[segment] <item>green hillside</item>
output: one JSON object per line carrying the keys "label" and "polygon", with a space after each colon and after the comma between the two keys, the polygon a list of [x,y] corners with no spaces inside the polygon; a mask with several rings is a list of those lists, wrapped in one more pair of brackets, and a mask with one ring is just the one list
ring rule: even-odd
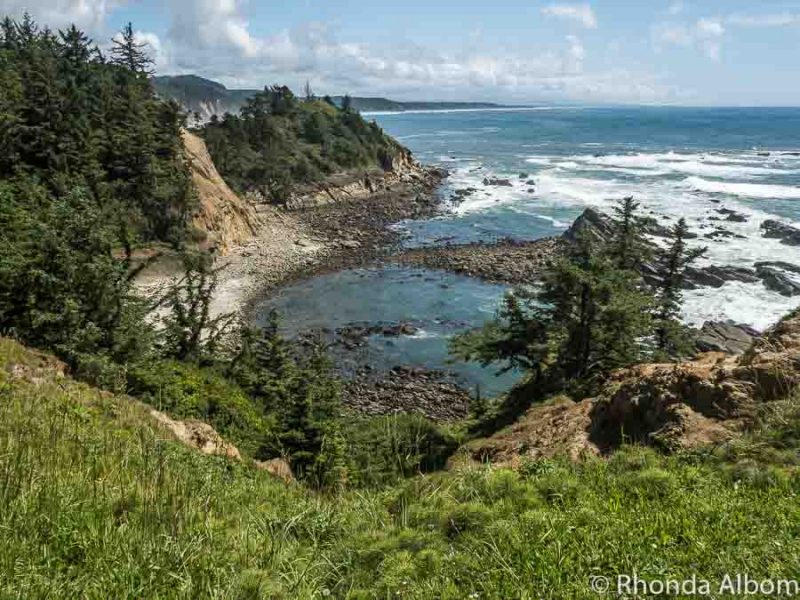
{"label": "green hillside", "polygon": [[247,465],[202,455],[179,445],[155,425],[142,405],[126,397],[110,395],[58,376],[50,360],[0,338],[0,525],[5,535],[0,551],[0,596],[34,598],[386,598],[597,598],[588,586],[592,577],[637,573],[642,580],[691,577],[719,582],[725,574],[747,573],[754,579],[789,577],[800,569],[797,494],[800,489],[800,416],[795,399],[773,405],[754,432],[741,441],[720,449],[663,457],[650,450],[630,447],[607,460],[587,459],[577,464],[547,460],[525,462],[518,471],[482,468],[419,477],[384,488],[321,494],[295,484],[287,485]]}
{"label": "green hillside", "polygon": [[329,175],[357,168],[392,169],[395,158],[408,151],[383,132],[375,122],[367,122],[348,104],[341,108],[329,101],[310,98],[301,100],[285,87],[272,87],[247,100],[239,115],[226,115],[220,119],[215,116],[201,131],[216,166],[229,185],[239,192],[259,190],[266,198],[281,203],[295,186],[320,180]]}

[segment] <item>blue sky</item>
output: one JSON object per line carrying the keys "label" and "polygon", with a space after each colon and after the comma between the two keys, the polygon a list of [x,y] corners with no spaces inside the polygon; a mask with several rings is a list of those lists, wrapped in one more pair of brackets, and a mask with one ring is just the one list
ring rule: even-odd
{"label": "blue sky", "polygon": [[100,41],[107,41],[116,29],[130,20],[156,57],[159,73],[196,73],[235,87],[255,87],[282,82],[299,89],[308,79],[317,92],[385,95],[400,99],[454,99],[514,102],[556,102],[712,105],[800,105],[800,1],[759,0],[600,0],[576,2],[506,0],[480,1],[403,0],[399,2],[339,0],[0,0],[1,12],[18,16],[24,9],[54,28],[74,20]]}

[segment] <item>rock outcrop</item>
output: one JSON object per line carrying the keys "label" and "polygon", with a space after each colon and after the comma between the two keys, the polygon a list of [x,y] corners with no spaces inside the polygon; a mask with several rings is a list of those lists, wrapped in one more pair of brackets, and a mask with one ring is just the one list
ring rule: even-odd
{"label": "rock outcrop", "polygon": [[199,205],[197,212],[192,216],[192,225],[208,236],[207,243],[209,247],[214,247],[222,256],[232,248],[245,243],[255,236],[259,228],[259,219],[253,206],[240,198],[230,189],[218,172],[209,154],[204,141],[194,134],[184,131],[183,136],[184,149],[189,162],[191,174],[198,195]]}
{"label": "rock outcrop", "polygon": [[730,321],[716,322],[709,321],[705,323],[695,335],[695,346],[699,352],[723,352],[727,354],[742,354],[750,348],[755,338],[761,334],[749,326],[736,324]]}
{"label": "rock outcrop", "polygon": [[175,420],[160,411],[153,409],[149,411],[154,420],[170,432],[178,441],[207,455],[214,455],[227,457],[237,461],[242,459],[239,451],[234,445],[227,442],[217,433],[215,429],[206,423],[192,419],[183,421]]}
{"label": "rock outcrop", "polygon": [[635,442],[669,449],[688,448],[724,441],[734,436],[752,421],[760,404],[784,398],[800,384],[800,312],[794,312],[756,340],[751,348],[738,357],[712,352],[699,356],[696,360],[674,364],[644,364],[615,372],[597,397],[574,402],[566,400],[530,408],[517,423],[487,439],[474,441],[466,447],[472,459],[514,465],[523,457],[545,457],[565,453],[574,458],[585,454],[606,455],[624,442]]}
{"label": "rock outcrop", "polygon": [[411,153],[404,149],[400,149],[397,155],[390,160],[383,169],[356,170],[331,176],[322,181],[297,188],[286,200],[285,207],[289,210],[298,210],[314,208],[338,203],[369,198],[391,190],[397,186],[423,184],[432,177],[439,179],[444,175],[440,170],[424,167],[414,159]]}
{"label": "rock outcrop", "polygon": [[763,237],[775,239],[779,239],[782,244],[793,246],[800,246],[800,229],[794,227],[784,223],[774,220],[767,220],[762,223],[760,227],[763,232]]}

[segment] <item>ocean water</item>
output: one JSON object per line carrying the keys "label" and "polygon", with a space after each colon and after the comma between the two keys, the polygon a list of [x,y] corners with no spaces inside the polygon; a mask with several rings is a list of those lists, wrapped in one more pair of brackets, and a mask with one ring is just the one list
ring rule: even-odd
{"label": "ocean water", "polygon": [[[691,243],[709,246],[706,264],[752,267],[758,261],[781,260],[800,265],[800,249],[761,237],[760,226],[765,219],[777,219],[800,227],[800,109],[580,108],[546,108],[529,110],[422,112],[372,115],[383,128],[413,151],[420,161],[445,167],[452,173],[440,191],[448,206],[448,214],[434,219],[397,224],[409,247],[502,238],[532,239],[562,233],[587,206],[607,210],[620,198],[633,195],[647,213],[668,226],[682,216],[701,237]],[[407,339],[387,351],[379,338],[373,341],[378,367],[394,362],[448,369],[445,350],[448,336],[491,316],[492,299],[499,301],[503,289],[464,278],[450,278],[445,286],[431,284],[440,274],[411,275],[407,270],[394,268],[379,275],[340,274],[319,283],[305,282],[287,290],[272,303],[282,312],[290,330],[308,322],[368,321],[378,313],[427,324],[457,313],[459,325],[432,330],[432,338]],[[706,288],[685,293],[684,319],[697,326],[708,320],[731,319],[763,330],[800,302],[768,290],[761,284],[729,283],[718,289]],[[493,379],[494,369],[460,368],[464,384],[498,391],[509,381]],[[747,216],[745,223],[729,222],[718,211],[726,207]],[[702,237],[720,225],[738,237],[709,239]],[[469,187],[477,190],[461,203],[452,202],[455,191]],[[284,300],[305,292],[316,296],[313,304]],[[485,186],[483,180],[493,178],[509,179],[511,187]],[[380,289],[403,288],[403,295]]]}

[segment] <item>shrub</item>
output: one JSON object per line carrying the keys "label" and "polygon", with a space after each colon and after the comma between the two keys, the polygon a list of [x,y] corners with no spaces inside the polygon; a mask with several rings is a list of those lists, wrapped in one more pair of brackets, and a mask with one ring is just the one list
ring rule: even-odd
{"label": "shrub", "polygon": [[267,442],[273,432],[273,422],[262,414],[241,389],[208,367],[201,367],[172,360],[160,360],[145,364],[137,365],[131,368],[128,376],[129,392],[142,398],[157,409],[162,410],[177,418],[195,418],[209,423],[224,437],[234,443],[246,454],[256,455]]}

